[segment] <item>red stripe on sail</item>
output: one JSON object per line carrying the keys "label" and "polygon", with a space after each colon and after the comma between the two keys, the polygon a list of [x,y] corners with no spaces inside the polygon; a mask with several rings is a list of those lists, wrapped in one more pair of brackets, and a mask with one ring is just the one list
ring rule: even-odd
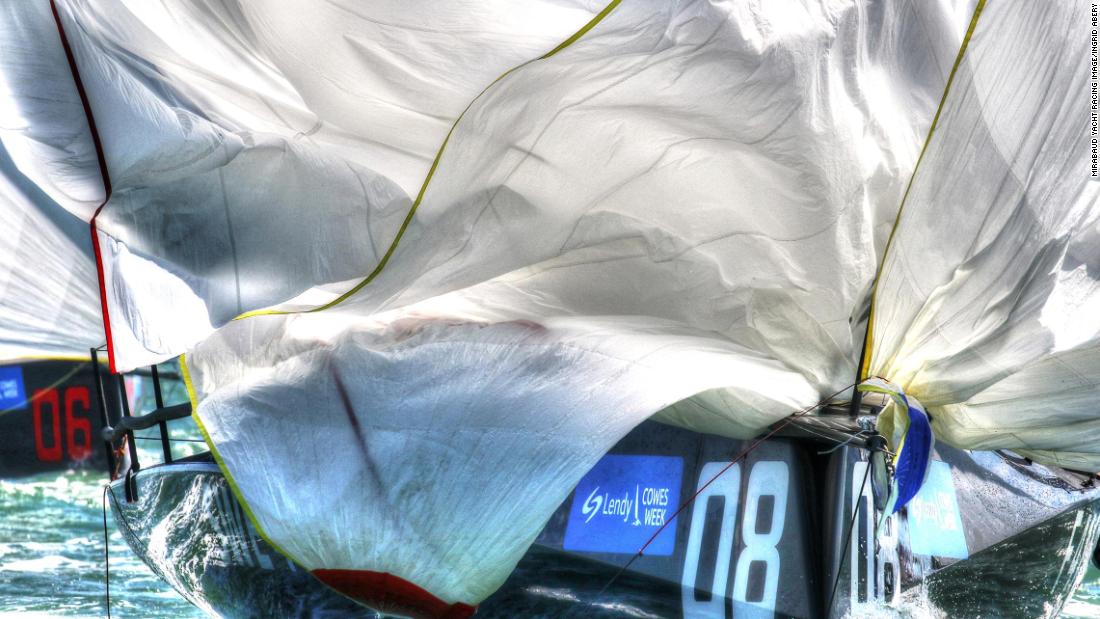
{"label": "red stripe on sail", "polygon": [[111,197],[112,187],[106,163],[104,152],[86,91],[80,77],[74,54],[67,38],[55,0],[50,0],[51,10],[76,88],[82,104],[95,150],[105,194],[103,201],[96,209],[90,221],[90,228],[101,302],[101,307],[108,354],[109,366],[112,373],[116,371],[115,356],[108,307],[104,271],[96,221],[100,213]]}
{"label": "red stripe on sail", "polygon": [[364,570],[318,569],[311,573],[328,586],[345,595],[378,611],[411,617],[415,619],[466,619],[474,615],[477,607],[462,603],[449,604],[415,584],[391,574]]}

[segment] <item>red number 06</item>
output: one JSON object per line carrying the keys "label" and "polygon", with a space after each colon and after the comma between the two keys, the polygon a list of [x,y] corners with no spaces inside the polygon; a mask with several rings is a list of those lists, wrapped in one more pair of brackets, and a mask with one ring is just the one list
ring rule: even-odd
{"label": "red number 06", "polygon": [[[33,394],[33,423],[36,455],[40,462],[60,462],[64,453],[61,438],[61,423],[60,398],[56,388],[36,390]],[[90,390],[84,386],[74,386],[65,389],[65,444],[70,460],[83,460],[92,454],[92,429],[90,419],[86,416],[90,409]],[[44,408],[47,408],[52,428],[51,446],[46,446],[44,439],[43,422]],[[79,403],[82,409],[78,417],[76,407]],[[76,440],[79,432],[81,440]]]}

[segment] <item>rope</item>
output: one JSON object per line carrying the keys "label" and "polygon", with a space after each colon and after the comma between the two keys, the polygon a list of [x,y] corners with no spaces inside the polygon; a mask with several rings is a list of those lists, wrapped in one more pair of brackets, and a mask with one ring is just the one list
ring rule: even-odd
{"label": "rope", "polygon": [[75,366],[67,373],[44,388],[38,389],[28,398],[19,404],[0,410],[0,416],[12,412],[26,410],[26,406],[33,403],[36,400],[40,399],[40,393],[56,388],[68,382],[74,375],[88,367],[89,363],[85,362]]}
{"label": "rope", "polygon": [[129,458],[128,445],[127,441],[122,441],[121,445],[113,451],[116,464],[116,468],[111,477],[112,481],[119,478],[122,474],[124,460],[123,459],[123,455],[125,455],[127,459],[127,466],[129,466],[128,460]]}
{"label": "rope", "polygon": [[111,619],[110,581],[109,560],[109,534],[107,520],[107,493],[109,489],[109,485],[103,486],[102,501],[103,526],[104,544],[105,570],[106,600],[106,610],[107,618]]}
{"label": "rope", "polygon": [[[856,506],[850,519],[844,545],[841,553],[828,603],[826,607],[825,615],[827,616],[831,613],[840,576],[843,564],[848,548],[854,523],[864,502],[861,500],[856,502]],[[873,464],[868,460],[865,473],[859,492],[856,496],[862,496]]]}
{"label": "rope", "polygon": [[[860,431],[852,435],[846,440],[835,445],[831,449],[815,452],[819,455],[826,455],[834,452],[858,439],[870,434],[865,430],[860,430]],[[816,434],[819,436],[825,436],[811,431],[810,434]]]}
{"label": "rope", "polygon": [[[206,443],[201,439],[173,438],[168,438],[169,442],[181,442],[202,443]],[[153,437],[139,436],[135,435],[134,438],[138,440],[157,441],[159,442],[162,439],[159,437]]]}
{"label": "rope", "polygon": [[703,484],[666,520],[628,561],[612,577],[599,592],[596,597],[601,597],[644,552],[648,547],[675,518],[696,500],[699,495],[715,481],[741,460],[770,438],[794,421],[828,404],[833,398],[847,390],[855,387],[859,383],[854,383],[835,392],[813,405],[791,414],[780,423],[773,427],[770,431],[759,438],[734,458],[722,469]]}

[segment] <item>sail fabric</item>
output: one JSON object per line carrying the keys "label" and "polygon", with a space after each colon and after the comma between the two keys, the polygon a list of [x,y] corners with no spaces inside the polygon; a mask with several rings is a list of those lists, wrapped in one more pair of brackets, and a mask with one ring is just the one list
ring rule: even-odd
{"label": "sail fabric", "polygon": [[928,477],[933,459],[935,440],[928,413],[917,399],[905,393],[896,385],[880,378],[871,378],[864,381],[857,387],[859,391],[884,394],[888,396],[887,404],[876,418],[876,429],[887,441],[894,454],[891,463],[893,473],[888,494],[878,526],[880,532],[888,518],[902,509],[919,491]]}
{"label": "sail fabric", "polygon": [[[498,587],[552,512],[588,467],[633,426],[648,417],[702,431],[746,438],[856,382],[869,293],[875,286],[867,373],[892,381],[927,405],[937,437],[962,447],[1014,449],[1042,460],[1100,469],[1097,412],[1097,206],[1080,110],[1087,99],[1086,4],[994,2],[977,14],[975,2],[738,3],[630,1],[428,2],[41,0],[0,6],[0,137],[21,171],[71,213],[96,223],[114,366],[127,369],[184,353],[197,417],[235,491],[267,539],[310,571],[405,581],[430,605],[474,606]],[[366,585],[348,593],[377,604],[380,593]]]}
{"label": "sail fabric", "polygon": [[[314,290],[313,297],[333,298],[376,265],[402,223],[441,142],[463,107],[500,73],[551,48],[589,20],[603,6],[588,2],[382,2],[366,5],[326,2],[180,2],[38,0],[4,3],[0,17],[0,82],[6,95],[0,111],[0,136],[21,170],[64,207],[86,220],[96,219],[111,333],[109,348],[114,368],[127,369],[179,355],[240,313],[282,303],[316,286],[333,285],[338,293]],[[62,43],[70,45],[74,62],[70,66]],[[78,83],[88,97],[85,111]]]}
{"label": "sail fabric", "polygon": [[651,416],[697,430],[747,437],[854,381],[864,299],[970,14],[902,2],[831,12],[825,7],[724,6],[633,2],[618,5],[566,49],[505,75],[472,104],[455,127],[406,233],[382,271],[352,297],[316,313],[254,315],[225,325],[191,349],[186,359],[200,423],[264,536],[309,570],[385,574],[407,581],[446,604],[475,605],[499,586],[551,513],[589,466],[634,425]]}
{"label": "sail fabric", "polygon": [[874,310],[870,373],[890,379],[929,407],[937,437],[965,449],[1010,449],[1041,460],[1084,470],[1100,470],[1100,296],[1100,181],[1091,177],[1086,112],[1089,96],[1089,4],[1080,2],[1048,3],[990,2],[983,10],[935,132],[920,163],[885,257]]}
{"label": "sail fabric", "polygon": [[43,358],[88,358],[89,349],[104,343],[94,265],[92,261],[86,225],[62,210],[15,170],[4,150],[0,149],[0,291],[0,363]]}
{"label": "sail fabric", "polygon": [[[958,12],[900,2],[835,12],[830,7],[735,9],[702,5],[618,7],[641,11],[629,29],[605,30],[603,45],[532,63],[494,83],[509,70],[555,49],[606,7],[603,3],[557,2],[384,3],[350,7],[346,3],[69,1],[6,4],[3,70],[7,98],[0,135],[22,169],[61,204],[87,220],[107,196],[97,221],[114,367],[125,370],[182,353],[237,315],[262,308],[308,309],[334,300],[384,263],[372,310],[403,305],[539,263],[575,247],[642,235],[660,260],[700,245],[700,260],[720,264],[737,252],[738,274],[712,269],[708,286],[759,291],[762,300],[711,301],[712,327],[721,330],[750,303],[776,318],[772,296],[792,296],[783,310],[823,326],[811,336],[813,356],[789,355],[825,384],[849,376],[850,318],[862,295],[959,39]],[[660,187],[649,203],[706,204],[676,224],[620,206]],[[84,87],[113,192],[107,195],[73,74]],[[772,215],[731,218],[715,195],[738,196]],[[646,55],[609,67],[606,51],[616,44]],[[705,55],[717,51],[746,57],[727,66]],[[866,34],[880,23],[901,24],[880,37]],[[846,60],[829,65],[820,53],[827,47]],[[61,50],[62,33],[73,49],[73,67]],[[470,112],[447,139],[452,124],[473,100]],[[530,243],[529,220],[546,232]],[[673,82],[677,86],[655,94],[649,84]],[[794,62],[803,53],[819,57],[816,63]],[[606,176],[577,175],[598,167]],[[501,245],[520,234],[524,243]],[[633,152],[616,150],[629,139]]]}
{"label": "sail fabric", "polygon": [[[273,344],[257,348],[244,339],[212,338],[186,357],[189,381],[200,404],[198,418],[263,535],[307,570],[388,574],[411,583],[448,604],[476,605],[499,587],[575,484],[615,442],[658,409],[699,392],[720,387],[749,397],[743,406],[777,419],[817,394],[789,369],[704,333],[632,318],[564,318],[542,321],[470,322],[457,315],[427,312],[377,324],[337,308],[329,319],[346,323],[342,328],[296,334],[305,325],[275,317],[258,317],[249,333]],[[376,607],[383,606],[383,592],[355,596]],[[781,388],[792,384],[804,386],[793,393]]]}

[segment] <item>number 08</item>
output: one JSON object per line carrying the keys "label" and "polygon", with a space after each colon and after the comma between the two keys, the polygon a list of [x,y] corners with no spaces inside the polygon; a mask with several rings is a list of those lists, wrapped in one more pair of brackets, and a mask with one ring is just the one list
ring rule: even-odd
{"label": "number 08", "polygon": [[[737,559],[732,590],[732,598],[736,603],[736,617],[773,617],[775,608],[780,570],[780,557],[777,546],[782,537],[786,516],[789,482],[789,468],[785,461],[760,461],[753,466],[747,482],[744,516],[741,521],[741,537],[744,547]],[[682,600],[684,617],[725,618],[725,600],[739,501],[741,473],[739,465],[735,465],[705,488],[695,500],[682,581]],[[710,593],[700,600],[696,592],[709,583],[698,583],[708,500],[714,496],[722,497],[724,502]],[[748,599],[753,564],[763,564],[763,590],[758,599]],[[705,465],[701,471],[697,488],[702,487],[729,463],[713,462]],[[761,523],[761,505],[770,504],[770,520]]]}

